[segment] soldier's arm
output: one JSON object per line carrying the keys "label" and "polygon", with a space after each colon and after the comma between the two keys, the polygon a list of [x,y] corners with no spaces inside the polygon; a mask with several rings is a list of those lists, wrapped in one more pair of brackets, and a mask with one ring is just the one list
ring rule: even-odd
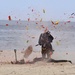
{"label": "soldier's arm", "polygon": [[38,44],[41,45],[41,39],[42,35],[41,33],[39,39]]}

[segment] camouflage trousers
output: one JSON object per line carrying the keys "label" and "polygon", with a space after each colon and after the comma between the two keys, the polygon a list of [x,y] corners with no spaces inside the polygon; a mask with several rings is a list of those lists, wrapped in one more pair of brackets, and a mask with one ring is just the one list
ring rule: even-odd
{"label": "camouflage trousers", "polygon": [[53,51],[51,43],[49,47],[43,47],[42,45],[41,51],[43,60],[44,59],[46,59],[46,55],[47,55],[47,59],[50,59],[52,54],[53,54]]}

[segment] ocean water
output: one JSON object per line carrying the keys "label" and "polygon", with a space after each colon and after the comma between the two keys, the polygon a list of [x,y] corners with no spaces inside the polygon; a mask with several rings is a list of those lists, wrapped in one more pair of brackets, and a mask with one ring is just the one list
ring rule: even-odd
{"label": "ocean water", "polygon": [[[75,61],[74,59],[75,55],[75,22],[66,23],[66,24],[63,22],[59,22],[59,24],[57,25],[52,25],[50,21],[44,22],[46,21],[42,22],[38,22],[32,21],[33,22],[23,21],[9,21],[1,20],[0,23],[0,50],[15,50],[13,49],[21,50],[25,49],[30,45],[34,46],[33,47],[33,50],[36,51],[40,51],[41,49],[41,47],[40,46],[36,46],[34,45],[38,44],[39,35],[44,31],[44,27],[47,27],[50,31],[51,33],[54,37],[54,39],[52,43],[53,48],[55,51],[55,55],[52,56],[55,58],[62,59],[66,58],[64,59],[69,59],[73,60],[74,63]],[[8,26],[5,25],[8,24]],[[57,53],[58,52],[60,53]],[[63,53],[65,54],[62,54]]]}

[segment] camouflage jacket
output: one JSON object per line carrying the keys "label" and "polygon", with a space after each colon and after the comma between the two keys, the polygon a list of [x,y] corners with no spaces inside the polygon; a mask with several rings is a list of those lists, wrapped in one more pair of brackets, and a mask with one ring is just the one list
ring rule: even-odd
{"label": "camouflage jacket", "polygon": [[51,45],[51,43],[54,38],[51,34],[49,35],[45,34],[47,33],[42,33],[39,38],[39,42],[38,40],[39,45],[43,46],[46,47],[44,46],[49,46],[50,43]]}

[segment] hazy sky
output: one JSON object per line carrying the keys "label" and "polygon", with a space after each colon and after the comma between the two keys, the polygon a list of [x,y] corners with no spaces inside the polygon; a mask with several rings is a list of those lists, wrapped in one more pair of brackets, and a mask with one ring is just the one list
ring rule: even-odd
{"label": "hazy sky", "polygon": [[[30,20],[40,20],[42,17],[42,20],[50,21],[51,20],[70,20],[75,21],[75,18],[70,18],[72,13],[75,13],[75,0],[0,0],[0,20],[8,20],[8,16],[10,15],[13,21],[14,20],[20,20],[18,19],[24,20],[28,20],[26,19],[30,18]],[[73,14],[72,16],[74,16]]]}

